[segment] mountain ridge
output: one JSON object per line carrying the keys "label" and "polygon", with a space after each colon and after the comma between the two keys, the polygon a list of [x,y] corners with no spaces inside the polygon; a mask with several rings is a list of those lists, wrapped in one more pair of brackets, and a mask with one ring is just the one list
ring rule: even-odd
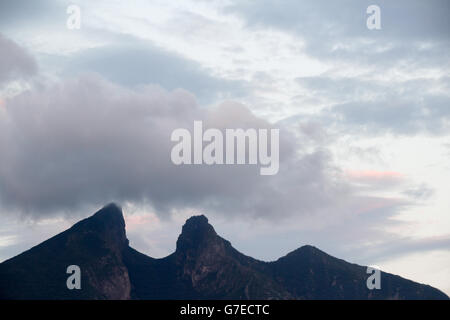
{"label": "mountain ridge", "polygon": [[[366,286],[367,275],[366,268],[331,256],[317,248],[307,244],[274,261],[269,262],[261,261],[245,255],[234,248],[229,241],[219,236],[205,215],[194,216],[186,220],[173,253],[164,258],[156,259],[139,252],[131,247],[127,238],[122,209],[113,202],[98,211],[93,215],[76,223],[70,228],[12,258],[0,263],[0,299],[233,299],[237,300],[244,299],[449,299],[444,293],[430,286],[414,282],[389,273],[381,272],[381,290],[369,290]],[[80,265],[82,290],[69,290],[66,286],[66,280],[69,275],[65,272],[68,265]]]}

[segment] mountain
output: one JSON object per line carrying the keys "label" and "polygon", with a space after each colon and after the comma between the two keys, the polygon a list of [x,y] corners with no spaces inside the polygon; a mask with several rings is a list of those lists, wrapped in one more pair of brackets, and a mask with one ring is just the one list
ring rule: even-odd
{"label": "mountain", "polygon": [[[124,220],[122,211],[116,204],[110,204],[90,217],[79,222],[67,230],[19,255],[0,264],[0,299],[449,299],[446,295],[437,289],[387,273],[381,272],[381,290],[369,290],[366,286],[367,275],[366,268],[333,257],[312,246],[304,246],[273,262],[263,262],[244,255],[232,247],[229,241],[221,238],[203,215],[189,218],[184,225],[174,253],[162,259],[154,259],[131,248],[126,237]],[[66,272],[68,265],[79,265],[81,272],[81,289],[69,290],[65,283],[69,276]]]}
{"label": "mountain", "polygon": [[[123,252],[129,247],[125,232],[125,223],[121,210],[112,203],[96,213],[92,216],[77,223],[69,229],[51,238],[21,254],[0,264],[0,298],[7,299],[130,299],[130,281],[127,269],[123,262]],[[81,280],[82,284],[82,290],[67,290],[66,281],[69,276],[65,271],[69,265],[79,265],[82,272]]]}

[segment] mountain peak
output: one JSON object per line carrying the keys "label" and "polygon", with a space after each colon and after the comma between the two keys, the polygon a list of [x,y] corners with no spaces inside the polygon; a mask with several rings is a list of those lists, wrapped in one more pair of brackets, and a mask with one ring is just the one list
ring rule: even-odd
{"label": "mountain peak", "polygon": [[185,223],[185,227],[187,225],[197,225],[195,226],[209,225],[208,220],[208,218],[204,215],[196,215],[187,219]]}
{"label": "mountain peak", "polygon": [[114,203],[110,203],[99,210],[91,216],[79,222],[69,229],[69,231],[78,233],[79,235],[94,234],[96,238],[102,239],[108,246],[121,248],[124,246],[128,245],[128,239],[126,238],[125,225],[125,221],[121,207]]}
{"label": "mountain peak", "polygon": [[110,229],[110,228],[122,230],[125,232],[125,222],[122,210],[120,206],[114,203],[110,203],[99,210],[90,217],[81,221],[80,223],[85,226],[93,226],[105,228]]}
{"label": "mountain peak", "polygon": [[[77,223],[67,230],[62,232],[21,254],[0,265],[0,299],[6,297],[25,297],[29,299],[122,299],[129,299],[131,288],[128,271],[123,261],[123,253],[128,247],[128,241],[125,231],[125,224],[122,211],[116,204],[109,204],[98,211],[93,215]],[[82,290],[68,290],[66,285],[67,275],[64,271],[71,265],[79,266],[82,273]]]}
{"label": "mountain peak", "polygon": [[283,260],[299,259],[303,260],[320,259],[330,257],[329,255],[314,246],[310,245],[304,245],[290,252],[286,255],[278,259],[278,261]]}
{"label": "mountain peak", "polygon": [[95,217],[103,219],[113,218],[122,217],[123,219],[123,215],[122,208],[118,205],[113,202],[106,205],[94,214],[92,217]]}
{"label": "mountain peak", "polygon": [[186,221],[182,228],[182,232],[179,237],[177,241],[177,251],[184,250],[191,248],[195,248],[203,244],[208,240],[215,239],[217,235],[213,227],[209,224],[206,216],[202,215],[196,215],[198,216],[193,216],[186,220]]}

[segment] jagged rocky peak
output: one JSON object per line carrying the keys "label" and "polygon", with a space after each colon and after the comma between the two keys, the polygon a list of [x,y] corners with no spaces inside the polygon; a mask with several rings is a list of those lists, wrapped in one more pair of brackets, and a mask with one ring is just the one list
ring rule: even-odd
{"label": "jagged rocky peak", "polygon": [[212,225],[208,223],[207,217],[203,215],[197,215],[187,219],[185,223],[182,228],[182,232],[179,237],[177,241],[177,251],[184,251],[190,249],[196,249],[200,247],[204,247],[214,242],[219,239],[219,238]]}

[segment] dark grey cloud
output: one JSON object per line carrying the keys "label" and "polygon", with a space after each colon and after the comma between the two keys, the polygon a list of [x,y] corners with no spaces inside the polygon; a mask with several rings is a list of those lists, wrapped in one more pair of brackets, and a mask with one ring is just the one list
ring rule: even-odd
{"label": "dark grey cloud", "polygon": [[0,85],[1,85],[8,81],[17,80],[27,78],[33,75],[37,72],[37,65],[33,57],[29,55],[27,51],[18,45],[13,41],[5,37],[0,33]]}
{"label": "dark grey cloud", "polygon": [[194,120],[205,120],[205,126],[224,128],[269,128],[274,126],[255,116],[241,104],[228,102],[210,110],[199,107],[194,96],[183,90],[168,92],[159,87],[147,86],[132,89],[115,85],[97,76],[92,75],[30,90],[6,101],[4,111],[0,115],[0,200],[4,210],[22,211],[39,215],[61,211],[74,211],[82,205],[100,206],[108,201],[148,203],[163,215],[176,209],[197,208],[206,212],[230,215],[245,215],[280,219],[291,215],[313,213],[331,207],[337,210],[351,194],[346,182],[337,180],[338,170],[334,166],[326,149],[320,148],[306,152],[297,139],[287,128],[280,128],[280,172],[274,176],[259,176],[259,167],[245,165],[225,166],[174,166],[169,158],[173,144],[170,140],[171,132],[177,128],[192,128]]}

